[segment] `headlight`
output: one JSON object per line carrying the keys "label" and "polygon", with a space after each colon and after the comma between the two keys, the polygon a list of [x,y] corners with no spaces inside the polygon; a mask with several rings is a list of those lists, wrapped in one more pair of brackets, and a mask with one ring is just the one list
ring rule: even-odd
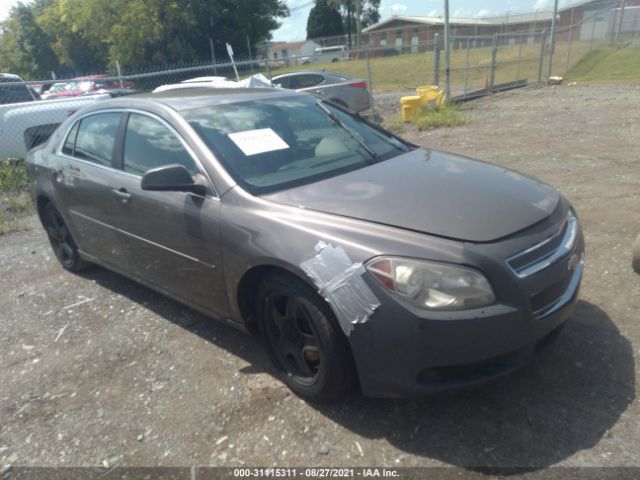
{"label": "headlight", "polygon": [[474,269],[436,262],[398,257],[377,257],[367,263],[366,268],[381,285],[391,292],[417,308],[429,310],[456,310],[474,308],[491,304],[495,301],[495,295],[488,281],[483,274]]}

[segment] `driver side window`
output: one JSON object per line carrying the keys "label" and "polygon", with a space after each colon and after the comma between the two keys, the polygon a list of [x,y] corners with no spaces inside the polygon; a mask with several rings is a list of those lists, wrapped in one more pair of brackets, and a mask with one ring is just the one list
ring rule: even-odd
{"label": "driver side window", "polygon": [[124,144],[124,171],[137,175],[143,175],[147,170],[170,164],[179,164],[184,166],[192,175],[198,172],[197,166],[189,153],[185,148],[179,138],[158,120],[141,114],[132,113],[128,120]]}

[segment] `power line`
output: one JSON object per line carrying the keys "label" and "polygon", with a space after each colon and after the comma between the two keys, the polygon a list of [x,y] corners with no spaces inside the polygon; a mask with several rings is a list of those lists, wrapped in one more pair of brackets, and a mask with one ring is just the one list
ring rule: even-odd
{"label": "power line", "polygon": [[304,3],[291,7],[290,6],[288,11],[293,12],[307,8],[307,7],[315,5],[316,1],[314,0],[312,1],[308,1]]}

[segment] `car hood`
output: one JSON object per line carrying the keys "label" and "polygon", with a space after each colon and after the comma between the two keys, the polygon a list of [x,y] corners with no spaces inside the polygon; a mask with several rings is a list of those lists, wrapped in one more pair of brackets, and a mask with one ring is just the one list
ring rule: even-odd
{"label": "car hood", "polygon": [[434,150],[418,149],[365,168],[307,185],[266,195],[262,198],[276,202],[332,214],[344,216],[459,240],[477,242],[488,242],[504,237],[526,228],[544,219],[554,211],[561,195],[554,189],[536,180],[498,166]]}

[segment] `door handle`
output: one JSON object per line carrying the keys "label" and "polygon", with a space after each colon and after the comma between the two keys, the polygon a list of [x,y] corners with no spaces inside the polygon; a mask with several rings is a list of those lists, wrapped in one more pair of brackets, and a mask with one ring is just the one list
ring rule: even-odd
{"label": "door handle", "polygon": [[112,191],[116,196],[120,198],[123,203],[126,203],[130,201],[132,195],[124,188],[119,188],[121,189],[113,189]]}

